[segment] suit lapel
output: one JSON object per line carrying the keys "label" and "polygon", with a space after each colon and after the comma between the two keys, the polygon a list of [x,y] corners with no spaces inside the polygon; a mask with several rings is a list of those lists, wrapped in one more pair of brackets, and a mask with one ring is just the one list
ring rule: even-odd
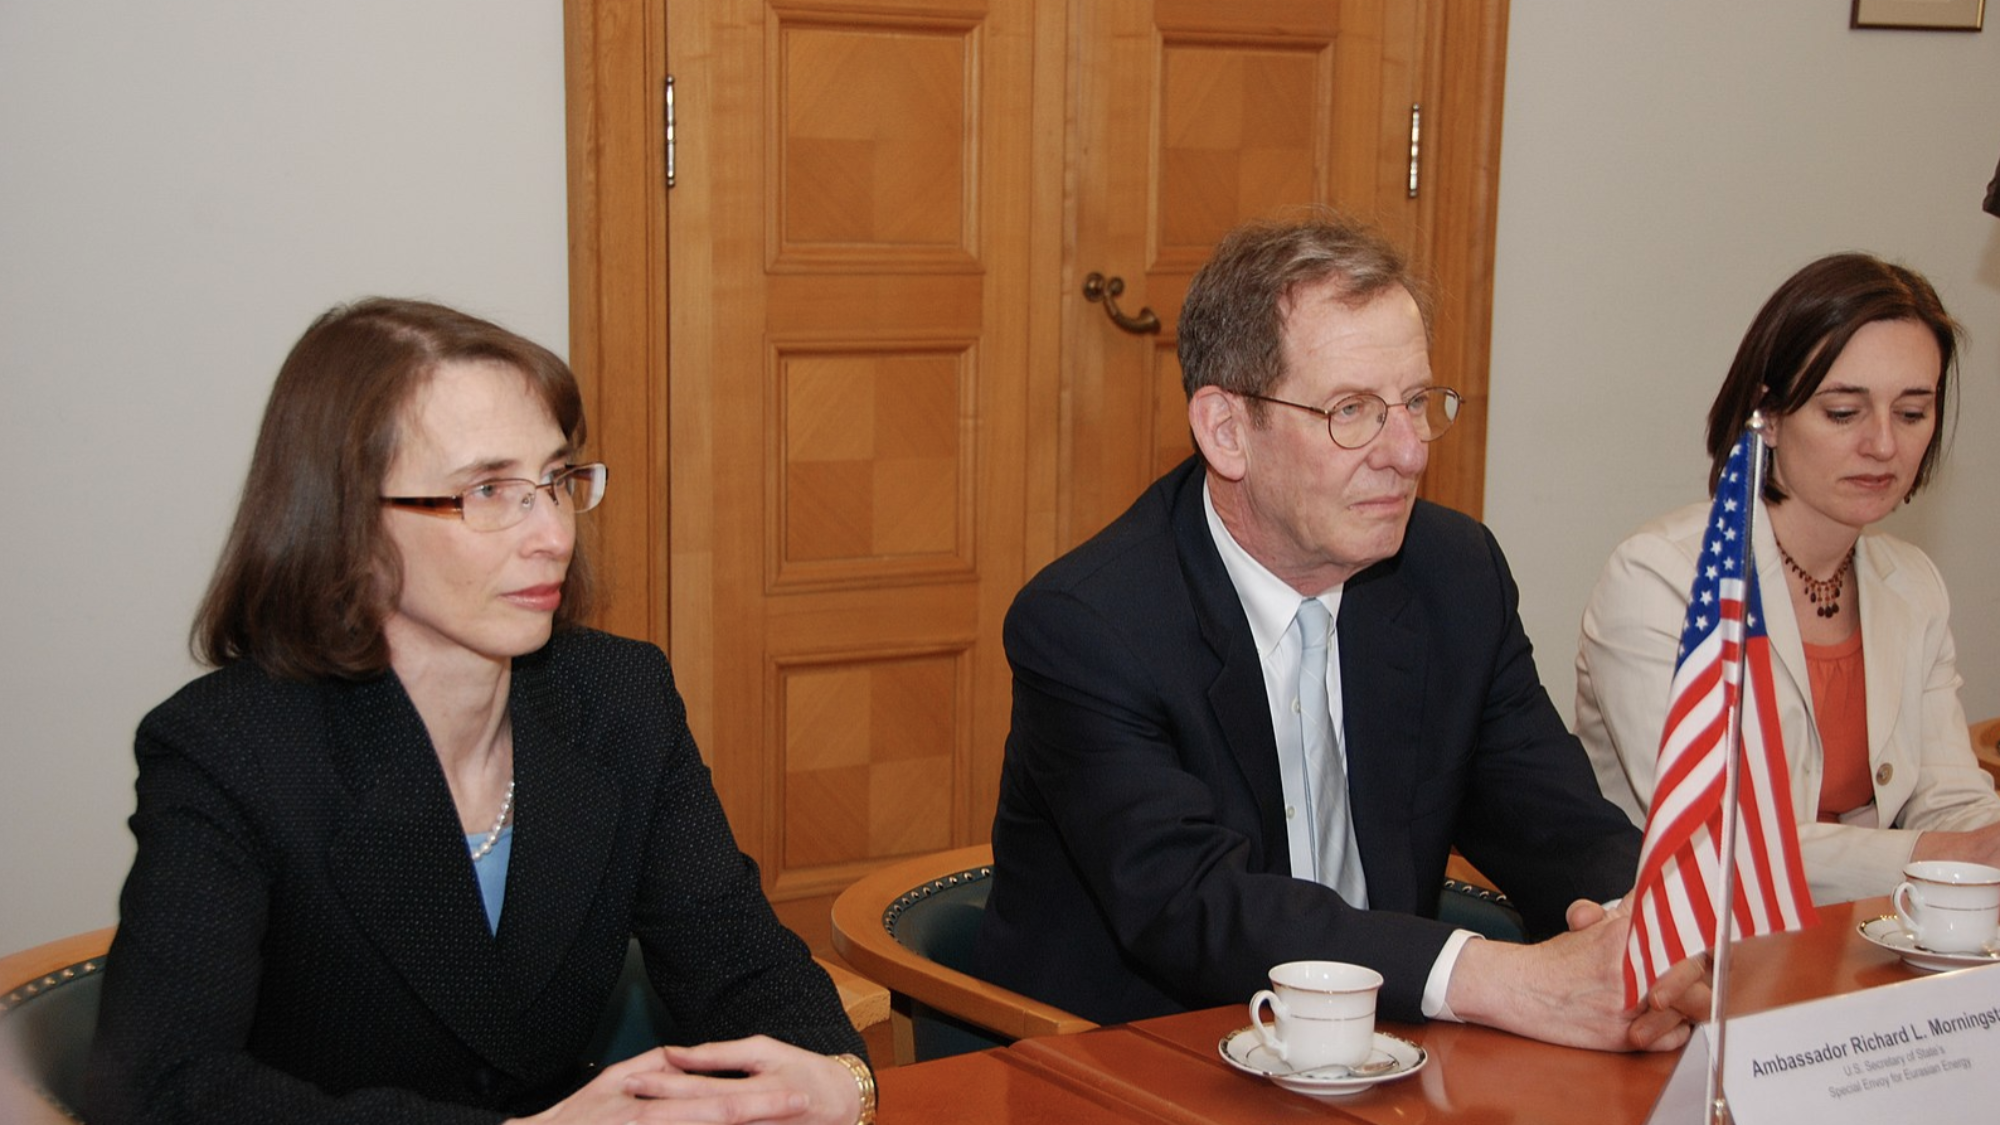
{"label": "suit lapel", "polygon": [[537,1003],[588,919],[617,831],[615,790],[607,777],[574,746],[575,700],[558,684],[549,648],[516,662],[508,706],[514,729],[517,794],[513,845],[499,933],[491,932],[451,795],[421,720],[393,672],[366,683],[335,688],[332,755],[353,802],[329,849],[330,877],[359,925],[425,1004],[466,1043],[496,1066],[520,1075],[533,1070],[538,1045],[521,1043],[515,1033],[522,1010]]}
{"label": "suit lapel", "polygon": [[1896,729],[1903,700],[1902,685],[1892,671],[1905,665],[1914,643],[1911,626],[1919,616],[1903,595],[1889,553],[1873,549],[1870,536],[1864,534],[1859,541],[1854,568],[1861,623],[1864,669],[1873,671],[1865,676],[1869,757],[1872,766],[1890,756],[1889,743]]}
{"label": "suit lapel", "polygon": [[1424,749],[1422,719],[1425,709],[1426,654],[1421,617],[1423,610],[1400,575],[1400,555],[1362,572],[1346,583],[1336,628],[1339,640],[1349,803],[1373,907],[1417,912],[1415,858],[1408,811]]}
{"label": "suit lapel", "polygon": [[[1781,716],[1788,741],[1795,736],[1804,738],[1804,746],[1790,747],[1791,773],[1796,806],[1805,813],[1817,809],[1823,777],[1823,746],[1811,706],[1812,690],[1800,626],[1795,614],[1766,505],[1761,508],[1754,541]],[[1872,549],[1868,534],[1859,539],[1854,568],[1854,595],[1859,604],[1866,685],[1868,754],[1871,768],[1892,756],[1890,745],[1903,702],[1900,685],[1891,670],[1900,667],[1911,642],[1910,624],[1916,618],[1895,577],[1895,565],[1885,552]]]}
{"label": "suit lapel", "polygon": [[1290,875],[1290,854],[1284,819],[1282,783],[1262,668],[1242,605],[1209,531],[1203,499],[1204,468],[1198,458],[1188,463],[1174,480],[1179,491],[1171,497],[1173,529],[1180,566],[1201,635],[1217,664],[1206,694],[1215,720],[1256,804],[1267,870]]}
{"label": "suit lapel", "polygon": [[534,1004],[568,955],[590,913],[615,840],[619,804],[615,783],[574,743],[581,724],[573,694],[564,690],[553,668],[553,645],[516,662],[510,699],[515,741],[517,796],[516,824],[506,900],[498,936],[502,972],[510,994],[523,1004]]}
{"label": "suit lapel", "polygon": [[498,957],[449,790],[420,717],[393,672],[371,680],[332,688],[330,724],[333,736],[330,754],[351,802],[328,848],[329,877],[359,926],[423,1002],[466,1043],[491,1060],[504,1065],[512,1055],[506,1024],[508,1001],[500,978]]}

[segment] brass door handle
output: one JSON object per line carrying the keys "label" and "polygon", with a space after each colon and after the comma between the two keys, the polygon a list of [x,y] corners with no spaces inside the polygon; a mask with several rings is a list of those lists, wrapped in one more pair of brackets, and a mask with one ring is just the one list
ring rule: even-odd
{"label": "brass door handle", "polygon": [[1084,279],[1083,294],[1088,301],[1102,303],[1110,320],[1121,329],[1132,334],[1157,334],[1161,327],[1159,318],[1150,308],[1142,307],[1136,316],[1126,314],[1119,309],[1115,299],[1125,291],[1122,278],[1114,276],[1107,279],[1101,273],[1092,272]]}

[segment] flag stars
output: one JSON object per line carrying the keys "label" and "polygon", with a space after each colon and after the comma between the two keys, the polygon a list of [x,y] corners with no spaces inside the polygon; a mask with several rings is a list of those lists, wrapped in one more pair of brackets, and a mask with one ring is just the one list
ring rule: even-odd
{"label": "flag stars", "polygon": [[[1640,880],[1628,898],[1636,907],[1627,946],[1626,1001],[1633,1004],[1667,966],[1656,962],[1653,951],[1712,947],[1716,928],[1704,895],[1691,894],[1688,879],[1717,865],[1722,822],[1721,790],[1676,792],[1675,786],[1707,776],[1696,763],[1720,752],[1722,724],[1711,721],[1715,707],[1725,713],[1770,690],[1769,646],[1761,616],[1761,594],[1749,549],[1756,498],[1749,487],[1751,457],[1764,455],[1753,434],[1744,434],[1734,447],[1716,493],[1709,532],[1702,540],[1679,643],[1670,713],[1685,716],[1661,738],[1659,781],[1646,828]],[[1809,886],[1786,852],[1796,853],[1796,837],[1784,830],[1786,848],[1741,847],[1737,852],[1739,894],[1754,883],[1774,893],[1774,925],[1757,919],[1751,932],[1793,927],[1812,918]],[[1790,806],[1784,750],[1775,727],[1767,732],[1746,724],[1741,742],[1746,759],[1761,756],[1766,770],[1746,769],[1742,780],[1745,805],[1760,800],[1759,785],[1778,787],[1768,798],[1779,810]],[[1662,809],[1681,810],[1663,818]]]}

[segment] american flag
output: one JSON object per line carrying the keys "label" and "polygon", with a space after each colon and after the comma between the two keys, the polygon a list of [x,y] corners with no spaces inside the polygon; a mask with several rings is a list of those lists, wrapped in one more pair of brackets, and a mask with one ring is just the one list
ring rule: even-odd
{"label": "american flag", "polygon": [[1753,512],[1752,467],[1764,448],[1753,431],[1741,436],[1718,483],[1683,629],[1657,767],[1656,788],[1645,829],[1625,969],[1626,1001],[1632,1006],[1670,966],[1716,944],[1718,896],[1721,888],[1726,766],[1731,720],[1742,696],[1737,677],[1747,672],[1750,692],[1742,711],[1733,919],[1737,937],[1801,928],[1816,921],[1801,861],[1784,746],[1773,699],[1769,644],[1749,548]]}

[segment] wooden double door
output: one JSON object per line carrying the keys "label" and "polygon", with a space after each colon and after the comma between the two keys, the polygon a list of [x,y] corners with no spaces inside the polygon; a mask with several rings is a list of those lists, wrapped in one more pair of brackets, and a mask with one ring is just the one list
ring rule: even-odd
{"label": "wooden double door", "polygon": [[[1190,452],[1173,330],[1185,286],[1219,236],[1241,219],[1315,202],[1370,216],[1438,278],[1437,369],[1468,397],[1468,415],[1434,453],[1426,494],[1476,513],[1483,460],[1486,340],[1505,3],[1489,0],[570,0],[567,9],[574,361],[589,390],[594,448],[613,468],[613,494],[594,518],[614,597],[604,626],[666,647],[741,845],[760,860],[775,901],[817,900],[890,858],[984,840],[994,806],[1011,696],[999,627],[1013,595],[1033,571],[1113,518],[1152,478]],[[1090,274],[1119,279],[1123,327],[1084,292]],[[1422,155],[1412,170],[1413,112],[1421,114]]]}

